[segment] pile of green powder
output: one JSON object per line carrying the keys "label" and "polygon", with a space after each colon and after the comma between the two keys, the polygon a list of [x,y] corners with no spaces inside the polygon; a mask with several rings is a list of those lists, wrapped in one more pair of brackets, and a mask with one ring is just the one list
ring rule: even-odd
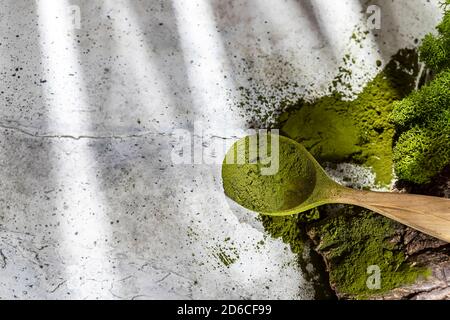
{"label": "pile of green powder", "polygon": [[[379,74],[367,84],[361,93],[353,101],[345,101],[338,92],[311,102],[299,101],[279,117],[279,124],[283,134],[303,144],[320,163],[340,163],[346,161],[359,164],[372,169],[376,176],[376,183],[380,186],[388,186],[392,180],[393,156],[392,147],[395,136],[395,128],[389,121],[394,102],[402,99],[412,91],[418,71],[418,57],[414,50],[403,49],[399,51]],[[274,237],[279,237],[289,244],[295,253],[301,253],[305,241],[311,239],[318,246],[317,250],[326,259],[329,280],[333,288],[339,296],[362,298],[384,292],[404,284],[414,282],[419,276],[427,274],[427,270],[411,266],[404,255],[400,247],[389,242],[395,233],[396,223],[388,219],[364,209],[347,206],[331,214],[326,205],[307,213],[283,217],[260,216],[264,227]],[[380,289],[370,290],[366,284],[368,265],[379,265],[383,279]]]}
{"label": "pile of green powder", "polygon": [[299,101],[291,107],[291,111],[287,111],[280,116],[279,121],[283,134],[303,144],[320,163],[329,162],[336,163],[349,161],[363,165],[373,170],[376,184],[381,187],[389,185],[392,179],[393,158],[392,147],[395,131],[394,127],[388,120],[393,107],[393,102],[403,99],[413,88],[414,81],[418,71],[417,55],[414,50],[402,49],[395,55],[382,72],[369,82],[357,98],[351,101],[344,101],[339,93],[334,93],[312,102]]}
{"label": "pile of green powder", "polygon": [[[395,223],[380,215],[359,207],[345,206],[345,207],[327,216],[322,220],[311,223],[307,226],[307,232],[314,241],[319,244],[316,250],[326,259],[330,281],[341,296],[360,298],[364,298],[396,288],[402,285],[414,283],[418,277],[425,277],[430,274],[427,269],[414,266],[406,261],[406,257],[399,244],[388,241],[396,235]],[[379,269],[381,275],[379,288],[371,288],[367,287],[368,271],[372,265]]]}

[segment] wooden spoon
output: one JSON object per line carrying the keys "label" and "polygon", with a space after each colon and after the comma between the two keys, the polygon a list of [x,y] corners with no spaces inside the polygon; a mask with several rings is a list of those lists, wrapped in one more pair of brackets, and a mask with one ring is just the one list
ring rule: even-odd
{"label": "wooden spoon", "polygon": [[[329,178],[324,170],[307,150],[300,144],[293,140],[286,137],[269,134],[267,139],[260,139],[257,135],[245,137],[236,142],[229,150],[222,166],[222,172],[223,184],[226,195],[241,205],[249,209],[263,214],[280,216],[299,213],[324,204],[339,203],[356,205],[369,209],[408,226],[450,243],[450,199],[419,195],[355,190],[341,185]],[[268,160],[278,161],[278,171],[270,175],[263,175],[261,169],[267,167]],[[266,141],[258,144],[250,143],[253,139]],[[272,143],[276,141],[279,141],[277,149]],[[235,159],[231,163],[226,159]]]}

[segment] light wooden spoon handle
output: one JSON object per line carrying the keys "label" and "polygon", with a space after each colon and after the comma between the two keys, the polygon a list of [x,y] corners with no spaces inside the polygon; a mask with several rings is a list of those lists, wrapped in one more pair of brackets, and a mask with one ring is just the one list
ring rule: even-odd
{"label": "light wooden spoon handle", "polygon": [[450,243],[450,199],[430,196],[407,194],[383,192],[363,191],[347,188],[342,188],[336,197],[336,202],[357,205],[371,210],[432,236]]}

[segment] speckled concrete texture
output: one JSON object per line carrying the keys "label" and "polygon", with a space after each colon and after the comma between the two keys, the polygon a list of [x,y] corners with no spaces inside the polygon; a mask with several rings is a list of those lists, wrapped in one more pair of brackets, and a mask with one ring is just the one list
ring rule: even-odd
{"label": "speckled concrete texture", "polygon": [[[323,94],[336,73],[344,55],[350,52],[356,57],[354,87],[361,86],[377,72],[376,60],[385,61],[400,48],[414,45],[414,41],[433,29],[440,16],[435,1],[283,1],[259,0],[219,1],[93,0],[79,1],[57,0],[1,0],[0,27],[0,298],[98,299],[241,298],[307,299],[314,297],[313,287],[297,265],[296,258],[282,242],[268,237],[255,215],[229,202],[223,194],[219,165],[204,162],[221,160],[226,147],[236,139],[259,112],[275,111],[282,107],[275,102],[299,94],[312,98]],[[193,164],[173,164],[173,157],[179,146],[179,129],[190,134],[187,139],[203,138],[200,144],[205,159]],[[370,4],[378,4],[382,10],[382,29],[369,33],[360,47],[348,41],[355,30],[367,28],[365,8]],[[247,109],[240,108],[241,88],[251,86],[265,96],[273,96],[273,103]]]}

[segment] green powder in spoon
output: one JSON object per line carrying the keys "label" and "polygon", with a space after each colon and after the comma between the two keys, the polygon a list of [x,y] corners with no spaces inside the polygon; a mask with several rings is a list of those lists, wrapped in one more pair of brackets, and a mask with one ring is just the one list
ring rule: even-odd
{"label": "green powder in spoon", "polygon": [[[227,196],[241,205],[251,210],[263,213],[269,213],[292,208],[305,201],[314,189],[315,183],[315,169],[309,159],[302,157],[300,153],[295,151],[301,146],[289,144],[286,138],[279,136],[278,153],[269,134],[266,144],[259,145],[250,141],[256,141],[256,136],[246,137],[236,142],[229,150],[222,166],[222,174],[224,190]],[[273,160],[278,162],[278,170],[270,175],[263,175],[262,170],[273,164]],[[227,161],[227,159],[234,159],[234,161]]]}

